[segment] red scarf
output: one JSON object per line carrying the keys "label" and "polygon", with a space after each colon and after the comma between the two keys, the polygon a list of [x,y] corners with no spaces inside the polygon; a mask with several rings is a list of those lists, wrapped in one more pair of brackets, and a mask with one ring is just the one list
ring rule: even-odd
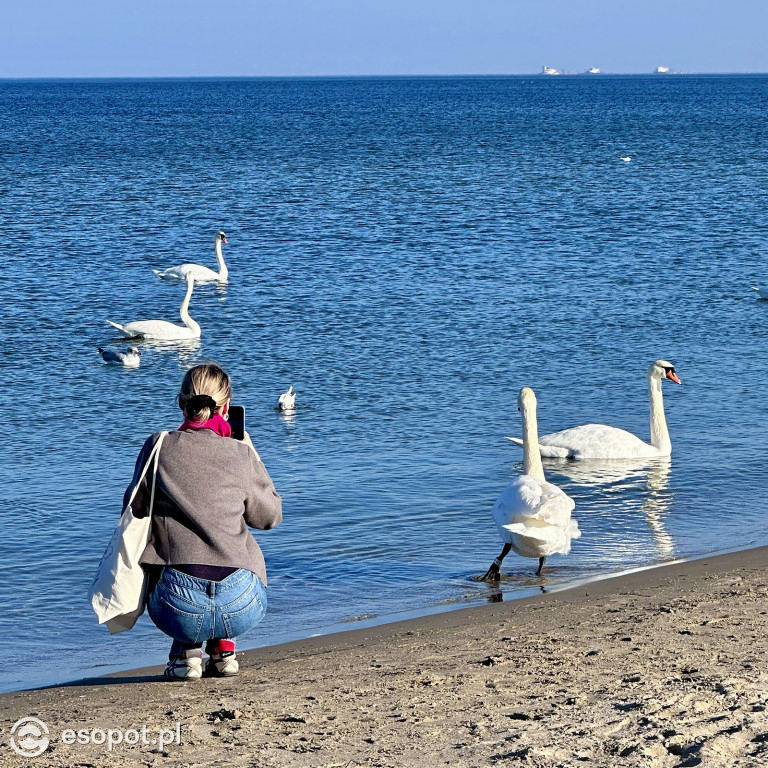
{"label": "red scarf", "polygon": [[188,419],[185,420],[178,431],[190,431],[204,429],[209,429],[213,431],[217,434],[223,437],[231,437],[232,431],[228,422],[219,414],[215,414],[212,418],[204,422],[193,422]]}

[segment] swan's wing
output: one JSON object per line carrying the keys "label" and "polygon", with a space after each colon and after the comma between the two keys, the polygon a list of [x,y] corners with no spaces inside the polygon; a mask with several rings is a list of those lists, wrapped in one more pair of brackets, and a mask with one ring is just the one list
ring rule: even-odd
{"label": "swan's wing", "polygon": [[556,553],[567,554],[570,549],[570,540],[578,536],[578,527],[570,517],[575,505],[574,501],[557,486],[547,482],[542,483],[529,475],[522,475],[507,486],[494,507],[494,518],[503,540],[513,544],[517,552],[526,556],[545,556]]}
{"label": "swan's wing", "polygon": [[569,538],[572,539],[580,538],[582,534],[580,529],[576,520],[571,519],[569,527]]}
{"label": "swan's wing", "polygon": [[512,539],[511,533],[505,529],[506,525],[513,523],[521,514],[525,514],[530,507],[530,503],[528,499],[529,490],[524,488],[520,477],[509,483],[499,496],[492,509],[492,515],[498,531],[503,541],[510,543]]}
{"label": "swan's wing", "polygon": [[635,458],[660,455],[658,449],[643,441],[628,431],[602,424],[586,424],[539,437],[539,443],[542,448],[542,455],[554,455],[545,453],[543,449],[565,451],[564,456],[577,459],[594,458]]}
{"label": "swan's wing", "polygon": [[564,528],[569,527],[571,519],[571,514],[575,506],[574,500],[570,497],[559,487],[546,481],[542,486],[542,492],[540,501],[536,511],[536,519],[547,525],[552,525]]}
{"label": "swan's wing", "polygon": [[[540,441],[539,446],[540,455],[545,458],[568,458],[569,456],[568,448],[556,446],[546,446],[541,444]],[[523,445],[523,440],[515,437],[507,437],[507,439],[522,447]]]}
{"label": "swan's wing", "polygon": [[183,275],[182,270],[184,265],[174,267],[163,270],[153,270],[160,278],[165,279],[183,279]]}
{"label": "swan's wing", "polygon": [[130,331],[132,336],[151,339],[170,339],[186,337],[184,334],[188,329],[167,321],[161,320],[145,320],[128,323],[124,327],[126,331]]}
{"label": "swan's wing", "polygon": [[554,554],[560,554],[567,555],[570,551],[572,538],[569,534],[569,530],[565,530],[556,526],[547,526],[539,527],[522,524],[511,524],[506,527],[512,540],[513,549],[523,556],[534,557],[548,556]]}
{"label": "swan's wing", "polygon": [[107,323],[111,325],[119,331],[124,337],[129,338],[134,338],[138,335],[129,328],[129,324],[125,326],[116,323],[112,321],[106,320]]}
{"label": "swan's wing", "polygon": [[219,279],[219,274],[207,267],[201,265],[190,263],[186,263],[181,265],[169,268],[163,271],[153,270],[158,276],[164,279],[175,279],[186,280],[188,274],[192,274],[197,282],[215,280]]}
{"label": "swan's wing", "polygon": [[214,280],[218,280],[219,276],[219,273],[211,269],[201,265],[190,264],[184,266],[187,268],[184,274],[184,278],[186,279],[187,274],[192,273],[196,282],[201,282]]}
{"label": "swan's wing", "polygon": [[540,482],[529,475],[519,475],[501,493],[491,511],[494,521],[499,529],[499,533],[504,534],[502,529],[511,524],[532,520],[534,525],[549,525],[559,519],[558,510],[562,507],[570,516],[570,511],[573,507],[573,500],[554,484]]}

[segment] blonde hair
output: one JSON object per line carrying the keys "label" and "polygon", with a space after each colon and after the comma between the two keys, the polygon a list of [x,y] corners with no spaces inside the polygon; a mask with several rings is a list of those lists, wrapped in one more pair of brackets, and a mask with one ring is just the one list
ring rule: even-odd
{"label": "blonde hair", "polygon": [[196,366],[188,370],[182,382],[178,397],[179,405],[188,420],[195,422],[205,422],[214,416],[215,408],[224,406],[231,397],[231,382],[229,376],[216,364],[211,363]]}

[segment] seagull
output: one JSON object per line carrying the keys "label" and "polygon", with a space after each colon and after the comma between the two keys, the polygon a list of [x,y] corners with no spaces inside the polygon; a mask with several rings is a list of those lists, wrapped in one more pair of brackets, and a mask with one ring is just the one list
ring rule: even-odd
{"label": "seagull", "polygon": [[295,409],[296,394],[293,390],[292,384],[288,390],[280,395],[278,399],[278,409],[282,411],[291,411]]}
{"label": "seagull", "polygon": [[141,353],[137,347],[133,346],[126,352],[116,351],[99,347],[98,351],[105,363],[112,365],[122,365],[127,368],[136,368],[140,366],[140,357]]}
{"label": "seagull", "polygon": [[630,162],[632,158],[630,157],[632,156],[624,156],[620,157],[620,159],[625,162]]}

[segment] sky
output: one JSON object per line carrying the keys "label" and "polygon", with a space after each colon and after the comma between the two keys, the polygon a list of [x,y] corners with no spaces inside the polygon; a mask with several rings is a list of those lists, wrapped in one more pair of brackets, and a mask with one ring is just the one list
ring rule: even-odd
{"label": "sky", "polygon": [[609,73],[649,73],[659,64],[686,73],[768,72],[768,0],[491,0],[191,0],[0,0],[0,78],[71,77],[312,76],[437,74],[525,74],[539,72],[544,65],[575,73],[595,66]]}

